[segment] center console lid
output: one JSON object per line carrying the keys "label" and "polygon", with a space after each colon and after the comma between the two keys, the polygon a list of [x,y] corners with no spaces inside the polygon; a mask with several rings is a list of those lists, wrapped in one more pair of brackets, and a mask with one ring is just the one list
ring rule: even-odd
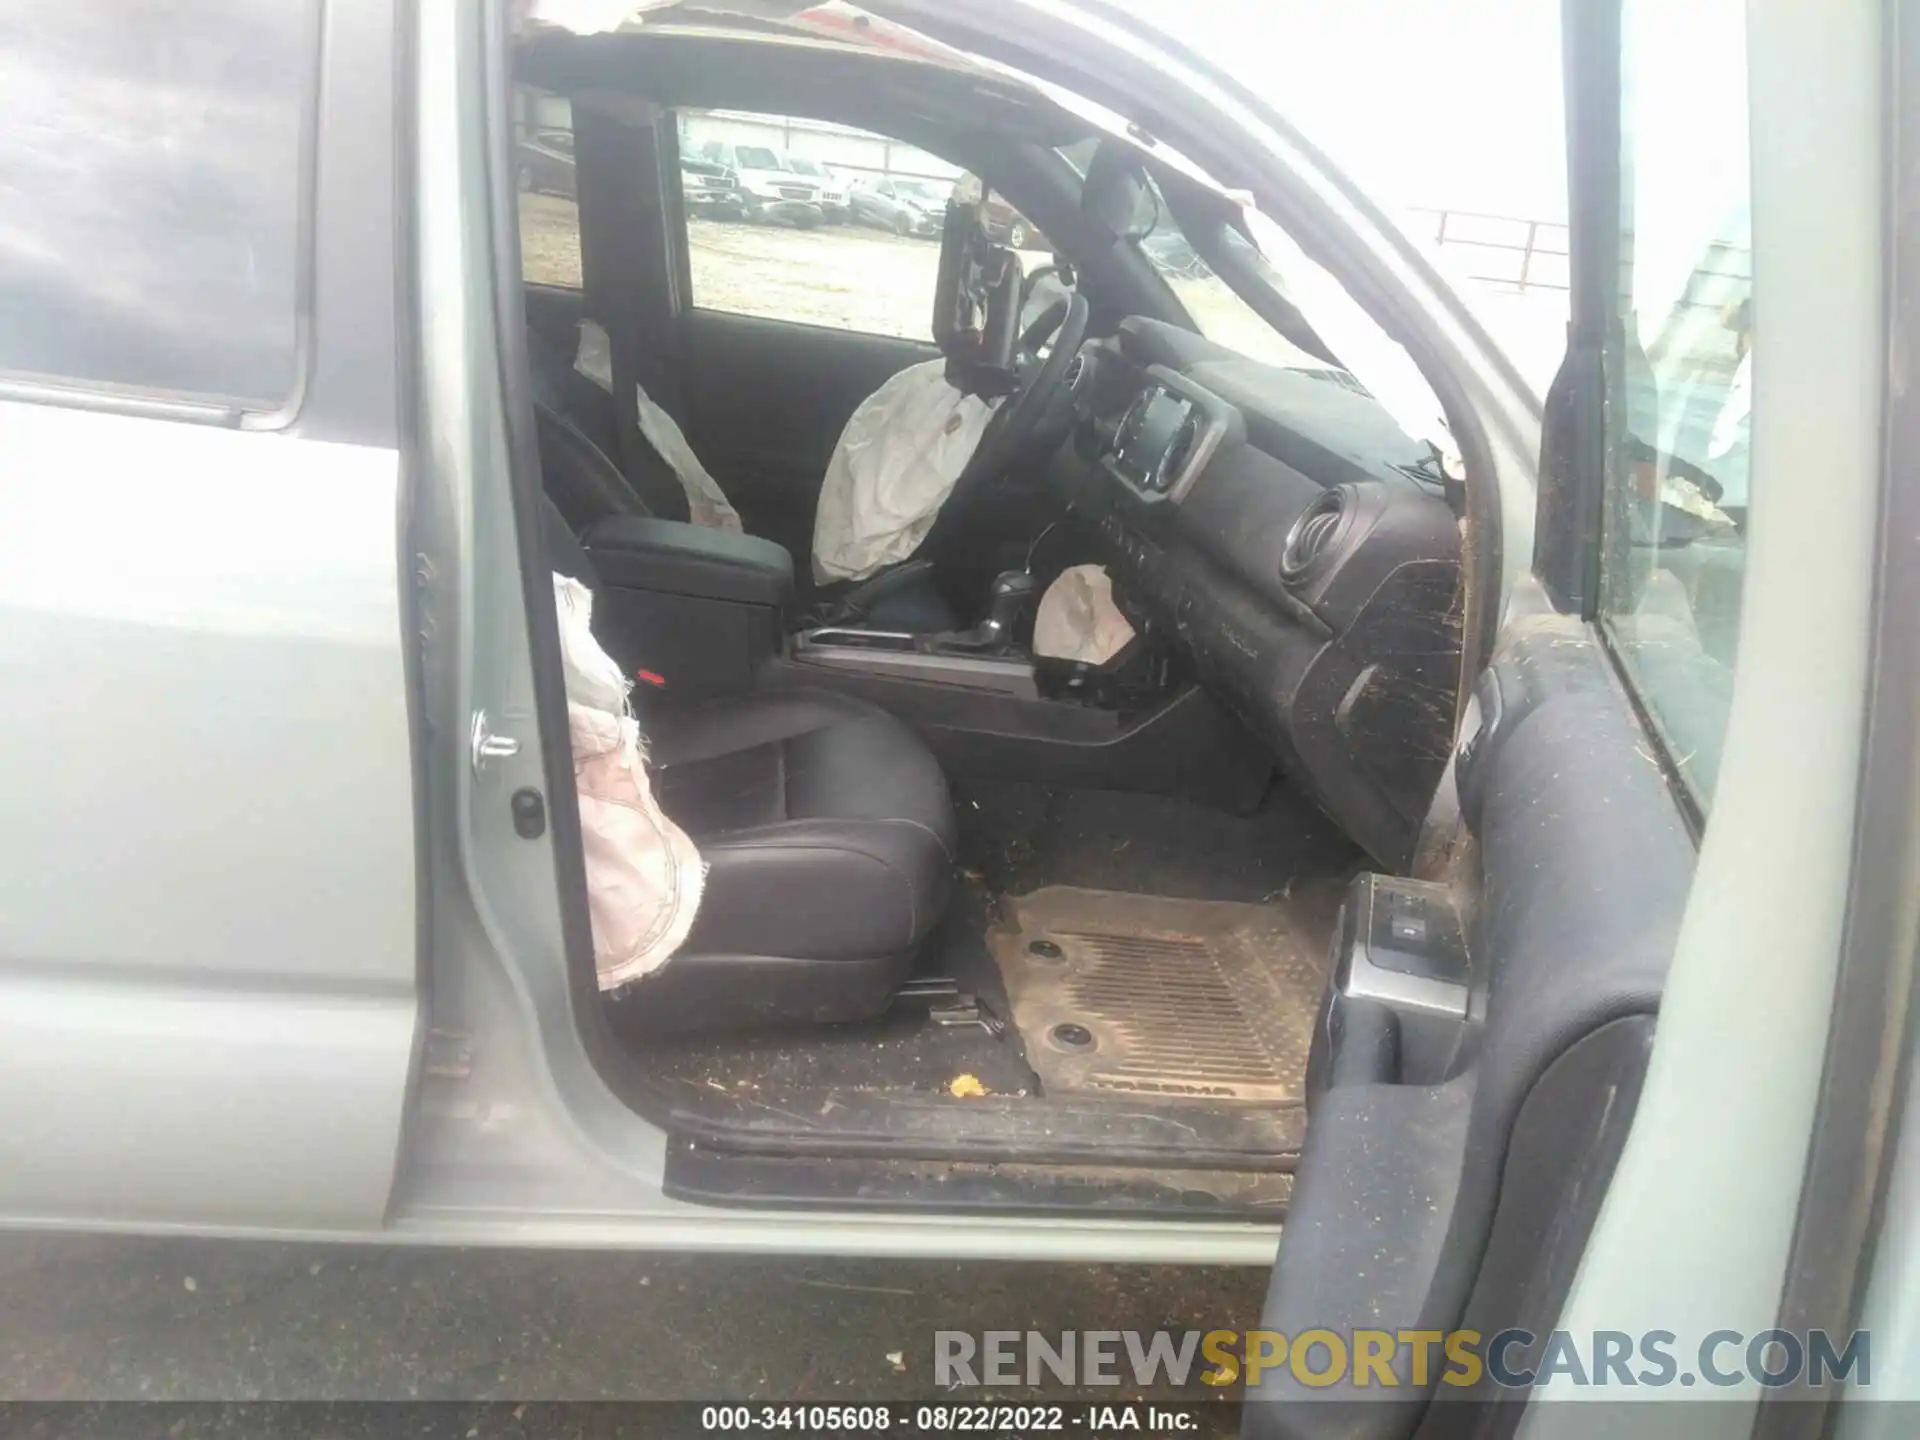
{"label": "center console lid", "polygon": [[795,584],[792,558],[782,546],[764,539],[670,520],[623,515],[603,518],[586,527],[580,538],[603,582],[609,586],[710,600],[780,608],[790,604]]}
{"label": "center console lid", "polygon": [[759,667],[777,653],[795,586],[793,562],[785,548],[764,539],[674,521],[617,515],[593,522],[581,533],[582,544],[601,581],[594,607],[594,632],[626,673],[687,700],[747,692]]}

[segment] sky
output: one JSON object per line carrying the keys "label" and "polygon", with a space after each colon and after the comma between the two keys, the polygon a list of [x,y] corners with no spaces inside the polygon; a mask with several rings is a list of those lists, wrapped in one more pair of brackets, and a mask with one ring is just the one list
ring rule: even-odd
{"label": "sky", "polygon": [[1122,0],[1126,5],[1168,27],[1264,97],[1376,199],[1391,206],[1460,210],[1526,219],[1564,221],[1566,210],[1558,0]]}

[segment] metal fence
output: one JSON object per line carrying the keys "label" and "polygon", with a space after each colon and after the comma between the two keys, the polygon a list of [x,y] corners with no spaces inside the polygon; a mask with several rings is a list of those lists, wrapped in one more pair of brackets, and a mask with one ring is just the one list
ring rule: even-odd
{"label": "metal fence", "polygon": [[[1461,211],[1416,208],[1407,212],[1435,245],[1447,249],[1464,262],[1467,279],[1515,294],[1537,290],[1566,291],[1569,287],[1569,236],[1566,224]],[[1723,240],[1709,244],[1696,262],[1679,304],[1700,308],[1719,308],[1751,291],[1751,247]]]}
{"label": "metal fence", "polygon": [[1568,230],[1565,224],[1461,211],[1417,208],[1407,213],[1416,220],[1427,222],[1427,237],[1437,246],[1454,252],[1465,264],[1466,277],[1495,289],[1515,293],[1544,290],[1565,291],[1569,288]]}

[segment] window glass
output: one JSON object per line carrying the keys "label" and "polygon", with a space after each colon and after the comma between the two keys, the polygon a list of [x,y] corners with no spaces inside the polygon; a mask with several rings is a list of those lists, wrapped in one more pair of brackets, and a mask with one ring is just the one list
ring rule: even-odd
{"label": "window glass", "polygon": [[298,372],[303,152],[313,96],[318,39],[313,3],[258,4],[251,0],[179,0],[164,6],[70,1],[9,6],[0,30],[0,373],[216,399],[271,408],[291,397]]}
{"label": "window glass", "polygon": [[1053,264],[1055,260],[1053,243],[1030,221],[1005,198],[987,188],[985,192],[985,224],[990,239],[1021,253],[1024,272],[1030,275],[1040,266]]}
{"label": "window glass", "polygon": [[[1289,342],[1206,264],[1187,238],[1156,184],[1149,178],[1149,208],[1141,218],[1151,226],[1136,243],[1175,292],[1202,335],[1250,359],[1289,368],[1326,370],[1326,363]],[[1058,149],[1058,153],[1084,178],[1102,142],[1099,136],[1090,136]],[[1268,281],[1284,294],[1285,290],[1262,262]]]}
{"label": "window glass", "polygon": [[[1295,344],[1258,313],[1193,247],[1155,185],[1151,229],[1136,243],[1168,283],[1204,336],[1247,358],[1270,365],[1320,374],[1364,391],[1383,401],[1413,438],[1440,440],[1439,406],[1409,360],[1350,299],[1339,284],[1306,257],[1296,244],[1257,211],[1246,212],[1259,244],[1229,227],[1224,243],[1237,250],[1263,284],[1301,310],[1346,368],[1335,366]],[[1420,397],[1410,413],[1393,403],[1404,390]]]}
{"label": "window glass", "polygon": [[1412,359],[1351,296],[1337,279],[1306,255],[1295,240],[1255,208],[1244,210],[1242,218],[1252,239],[1230,226],[1222,243],[1237,253],[1252,275],[1244,282],[1261,284],[1299,310],[1338,366],[1298,346],[1267,321],[1197,254],[1156,190],[1157,218],[1139,244],[1179,297],[1204,336],[1254,361],[1308,373],[1368,396],[1385,408],[1410,439],[1427,442],[1444,458],[1456,454],[1441,404]]}
{"label": "window glass", "polygon": [[1152,230],[1139,241],[1140,247],[1175,292],[1204,336],[1250,359],[1289,368],[1327,370],[1327,362],[1300,349],[1265,320],[1220,277],[1216,275],[1186,239],[1177,223],[1162,201],[1160,215]]}
{"label": "window glass", "polygon": [[1617,294],[1624,346],[1614,368],[1622,401],[1609,408],[1611,468],[1603,514],[1600,611],[1627,672],[1664,744],[1671,764],[1703,811],[1710,806],[1734,664],[1750,501],[1748,466],[1754,324],[1744,19],[1741,0],[1628,0],[1623,17],[1621,284]]}
{"label": "window glass", "polygon": [[685,111],[679,116],[683,207],[687,217],[693,305],[700,308],[929,342],[944,207],[960,171],[915,147],[851,127],[802,119],[729,111]]}
{"label": "window glass", "polygon": [[571,110],[568,98],[524,85],[514,87],[514,150],[524,279],[530,283],[576,289],[582,288],[579,217]]}

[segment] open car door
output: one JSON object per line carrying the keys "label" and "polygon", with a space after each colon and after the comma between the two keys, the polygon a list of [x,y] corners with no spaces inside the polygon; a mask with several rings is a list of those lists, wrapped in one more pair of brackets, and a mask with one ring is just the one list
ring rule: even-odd
{"label": "open car door", "polygon": [[[1461,816],[1454,849],[1431,885],[1376,879],[1344,921],[1310,1075],[1309,1126],[1262,1325],[1275,1334],[1245,1357],[1249,1435],[1510,1434],[1519,1424],[1556,1326],[1582,1337],[1624,1317],[1681,1331],[1677,1369],[1692,1384],[1686,1325],[1773,1325],[1841,937],[1866,676],[1880,458],[1879,136],[1873,7],[1803,20],[1790,6],[1722,0],[1567,0],[1565,15],[1573,292],[1568,354],[1547,399],[1533,568],[1508,598],[1494,658],[1476,680],[1451,769]],[[1751,532],[1747,454],[1759,435],[1772,531]],[[1816,612],[1793,576],[1795,549],[1820,558]],[[1676,1278],[1691,1275],[1700,1299],[1674,1301]],[[1771,307],[1755,328],[1755,270]],[[1819,473],[1819,490],[1797,494],[1801,467]],[[1725,1259],[1726,1241],[1751,1247],[1745,1266]]]}

